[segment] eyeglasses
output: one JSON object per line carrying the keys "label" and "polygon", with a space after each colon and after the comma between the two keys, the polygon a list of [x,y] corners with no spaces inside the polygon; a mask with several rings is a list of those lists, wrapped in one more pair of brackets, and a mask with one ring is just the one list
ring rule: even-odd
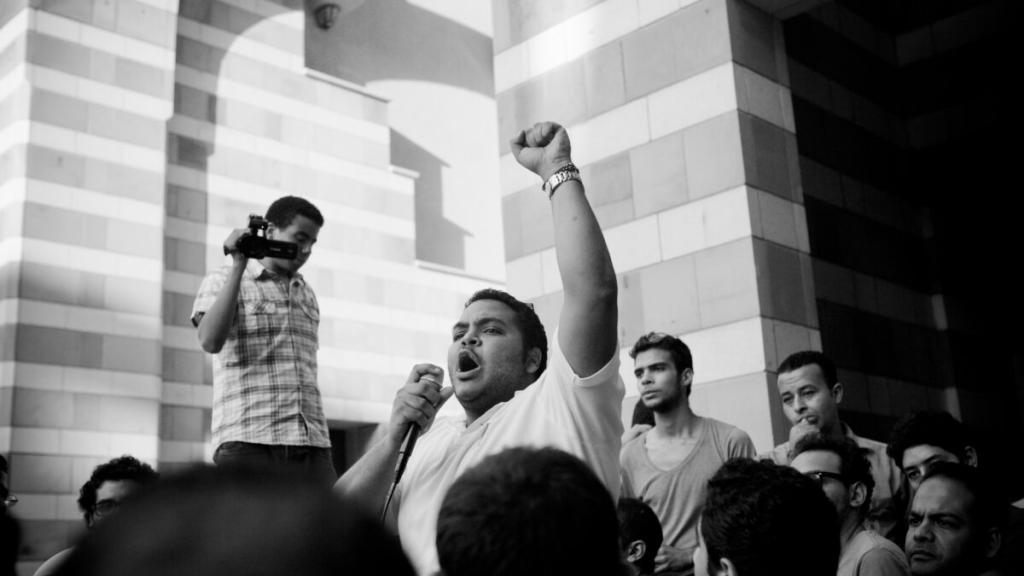
{"label": "eyeglasses", "polygon": [[11,494],[7,494],[9,495],[4,496],[2,501],[5,508],[11,508],[15,506],[19,501],[17,497]]}
{"label": "eyeglasses", "polygon": [[120,500],[114,500],[108,499],[106,500],[102,500],[96,503],[94,510],[94,515],[98,517],[108,516],[108,515],[112,514],[118,510],[121,504]]}
{"label": "eyeglasses", "polygon": [[810,471],[803,474],[813,479],[820,485],[824,485],[824,479],[829,478],[834,479],[846,485],[846,478],[840,474],[824,471]]}

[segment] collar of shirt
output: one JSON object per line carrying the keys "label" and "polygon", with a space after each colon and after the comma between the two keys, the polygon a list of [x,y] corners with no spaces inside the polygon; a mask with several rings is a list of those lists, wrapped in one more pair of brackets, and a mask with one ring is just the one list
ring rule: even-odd
{"label": "collar of shirt", "polygon": [[286,281],[291,282],[298,281],[301,285],[305,282],[303,276],[297,272],[289,278],[276,274],[268,269],[258,260],[254,259],[250,259],[247,264],[246,269],[246,273],[255,280],[276,279],[280,278]]}

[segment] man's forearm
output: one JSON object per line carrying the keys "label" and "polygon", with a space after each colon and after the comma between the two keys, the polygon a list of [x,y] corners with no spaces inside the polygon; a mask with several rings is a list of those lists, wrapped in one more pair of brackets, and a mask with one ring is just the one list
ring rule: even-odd
{"label": "man's forearm", "polygon": [[562,184],[551,199],[554,222],[555,247],[558,266],[566,298],[596,304],[614,302],[617,290],[616,278],[603,233],[586,197],[582,183],[572,180]]}
{"label": "man's forearm", "polygon": [[204,351],[213,354],[220,352],[227,338],[234,320],[241,279],[245,269],[244,260],[241,265],[237,264],[233,267],[210,309],[203,315],[198,327],[198,335],[201,346]]}
{"label": "man's forearm", "polygon": [[372,512],[376,513],[376,507],[382,506],[393,478],[393,474],[398,458],[398,448],[386,437],[377,443],[342,475],[335,485],[335,489],[342,494],[364,505]]}
{"label": "man's forearm", "polygon": [[[573,366],[579,375],[586,376],[601,368],[616,351],[617,333],[617,286],[615,273],[603,234],[585,195],[583,185],[576,181],[567,181],[557,188],[552,199],[556,256],[564,292],[562,316],[560,323],[560,344],[572,363],[571,353],[578,359],[579,366]],[[577,346],[573,343],[586,343],[578,350],[569,351]]]}

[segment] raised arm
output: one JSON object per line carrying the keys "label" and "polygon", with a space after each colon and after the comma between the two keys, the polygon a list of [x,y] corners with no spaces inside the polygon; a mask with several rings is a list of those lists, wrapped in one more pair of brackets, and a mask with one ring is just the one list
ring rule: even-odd
{"label": "raised arm", "polygon": [[[615,274],[603,234],[585,195],[583,184],[579,180],[571,179],[559,184],[551,197],[556,255],[564,292],[564,301],[559,322],[559,344],[573,371],[580,377],[591,376],[607,363],[617,351],[617,286]],[[511,142],[511,149],[519,163],[539,176],[544,182],[571,163],[571,147],[566,130],[556,123],[544,122],[520,132]]]}
{"label": "raised arm", "polygon": [[251,233],[248,229],[236,229],[231,232],[224,244],[226,252],[231,254],[233,259],[233,265],[223,285],[220,289],[212,305],[197,318],[198,338],[203,351],[213,354],[219,353],[227,338],[235,316],[237,300],[242,276],[245,270],[248,259],[235,248],[238,239]]}

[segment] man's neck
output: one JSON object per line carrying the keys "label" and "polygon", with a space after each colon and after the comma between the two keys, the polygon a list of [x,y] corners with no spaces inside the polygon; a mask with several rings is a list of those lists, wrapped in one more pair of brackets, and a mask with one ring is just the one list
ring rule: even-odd
{"label": "man's neck", "polygon": [[700,419],[693,411],[684,397],[671,411],[661,412],[654,412],[655,424],[654,429],[657,434],[666,437],[692,437],[695,433]]}
{"label": "man's neck", "polygon": [[851,541],[860,531],[864,529],[864,519],[861,513],[851,511],[843,519],[840,528],[840,555],[844,552]]}
{"label": "man's neck", "polygon": [[293,274],[289,271],[281,268],[273,258],[265,257],[257,261],[267,270],[267,271],[275,275],[287,278],[291,278]]}

